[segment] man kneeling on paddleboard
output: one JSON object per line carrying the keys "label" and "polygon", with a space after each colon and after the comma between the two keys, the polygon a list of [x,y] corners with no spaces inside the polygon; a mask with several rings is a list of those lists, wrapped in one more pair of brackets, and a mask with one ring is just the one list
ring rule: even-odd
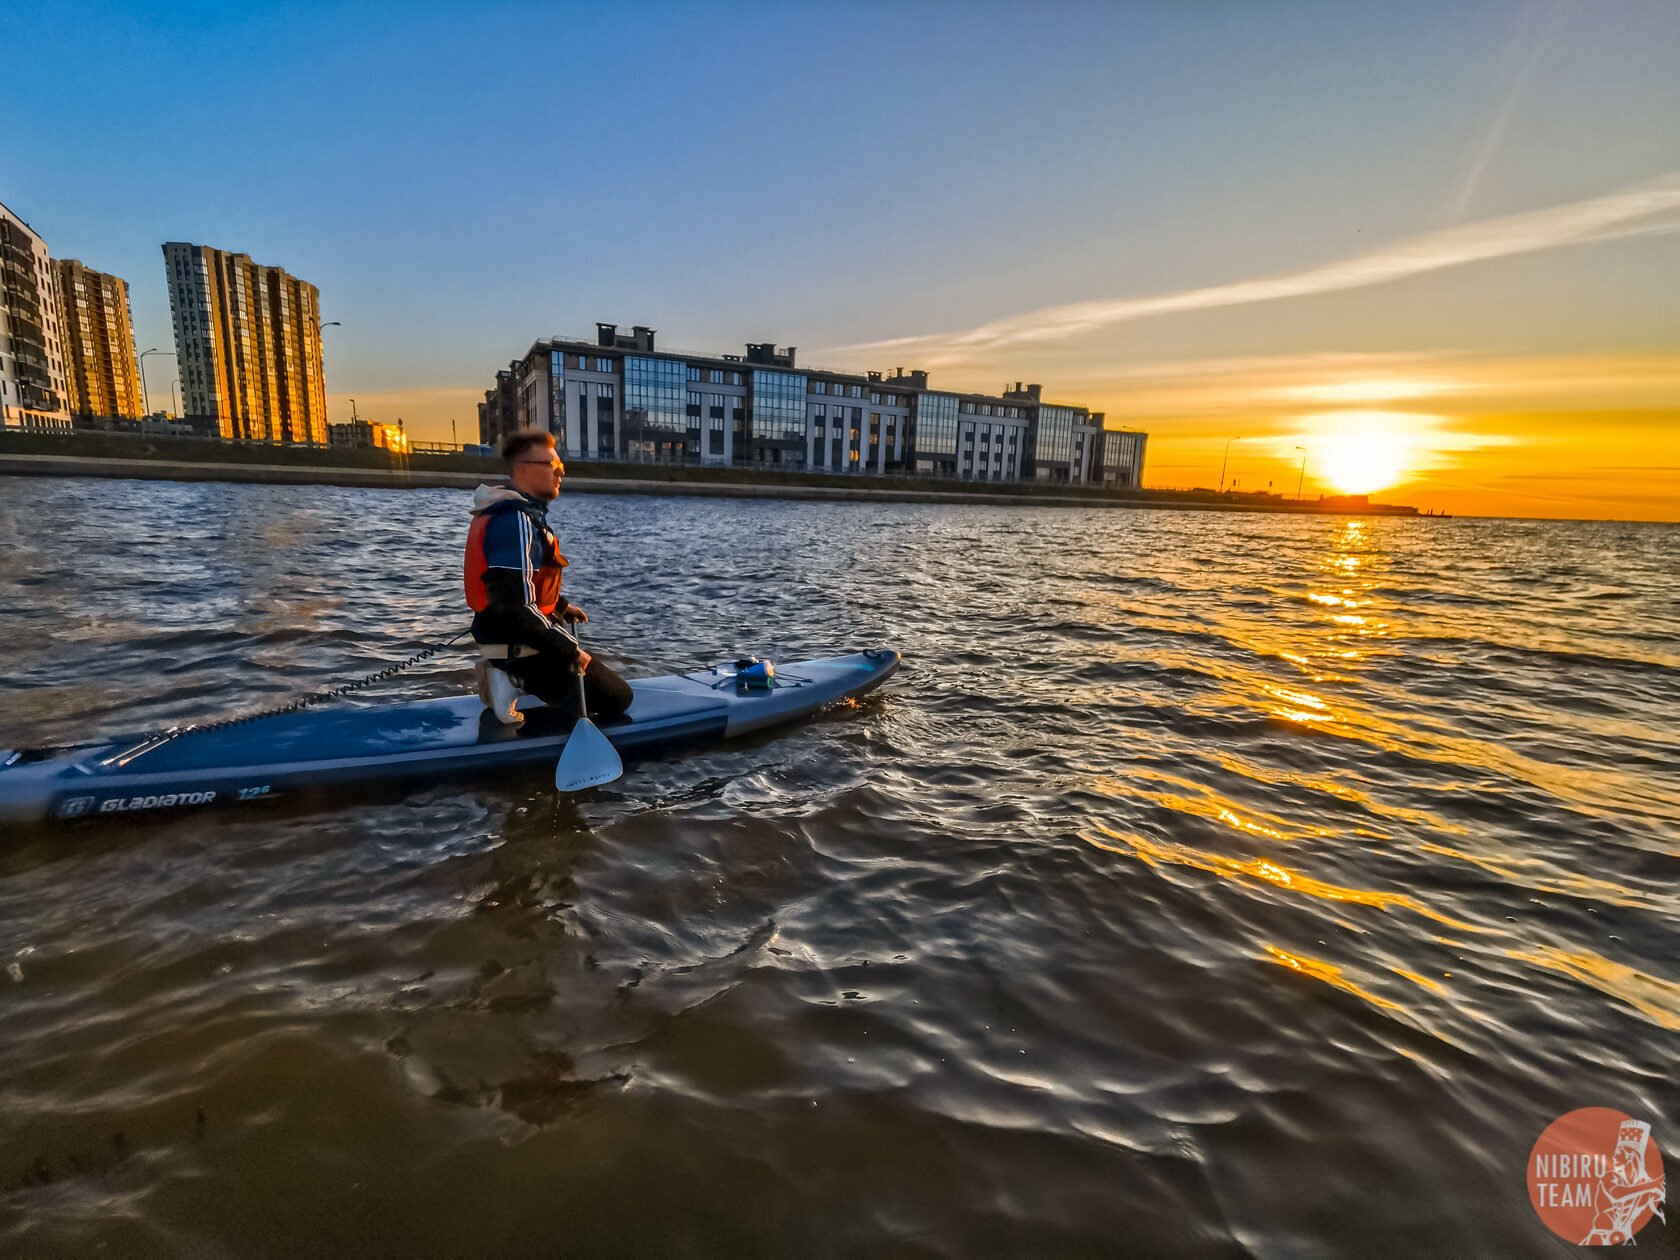
{"label": "man kneeling on paddleboard", "polygon": [[566,560],[547,521],[547,507],[558,496],[565,469],[549,432],[529,430],[513,433],[501,444],[501,454],[508,467],[511,487],[480,486],[475,493],[465,559],[466,599],[475,614],[470,631],[484,657],[474,667],[480,697],[494,716],[507,725],[523,721],[514,703],[522,690],[577,717],[578,700],[575,672],[582,669],[589,716],[602,721],[622,714],[632,703],[633,691],[624,679],[583,650],[565,626],[589,620],[581,608],[569,603],[560,592]]}

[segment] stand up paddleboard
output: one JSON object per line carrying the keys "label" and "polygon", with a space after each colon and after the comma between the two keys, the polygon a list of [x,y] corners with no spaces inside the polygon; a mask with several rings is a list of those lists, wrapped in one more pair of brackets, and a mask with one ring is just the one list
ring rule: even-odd
{"label": "stand up paddleboard", "polygon": [[[355,708],[323,709],[256,719],[244,724],[169,735],[118,737],[94,746],[0,752],[0,825],[99,818],[132,817],[270,800],[307,793],[472,779],[523,768],[552,771],[566,746],[572,723],[531,696],[520,700],[523,724],[503,726],[473,696]],[[796,720],[836,701],[865,694],[893,675],[902,660],[895,650],[872,651],[781,665],[769,677],[729,664],[679,675],[631,680],[635,698],[625,716],[600,724],[600,730],[621,754],[641,757],[661,749],[708,744]]]}

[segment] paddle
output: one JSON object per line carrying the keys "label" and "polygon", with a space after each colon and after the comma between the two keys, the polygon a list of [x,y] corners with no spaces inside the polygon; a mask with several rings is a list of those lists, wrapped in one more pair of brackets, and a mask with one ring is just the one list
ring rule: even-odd
{"label": "paddle", "polygon": [[[577,680],[579,716],[568,738],[556,767],[555,786],[561,792],[576,792],[616,780],[624,773],[619,753],[588,717],[582,668],[575,670]],[[571,632],[575,643],[579,642],[575,628]]]}

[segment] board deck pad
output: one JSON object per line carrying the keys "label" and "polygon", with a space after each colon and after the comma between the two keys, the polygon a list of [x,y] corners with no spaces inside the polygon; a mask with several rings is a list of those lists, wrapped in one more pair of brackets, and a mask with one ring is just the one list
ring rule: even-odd
{"label": "board deck pad", "polygon": [[[193,809],[375,784],[465,778],[539,764],[553,770],[573,726],[565,713],[526,696],[518,704],[525,721],[512,727],[496,720],[474,696],[463,696],[372,706],[309,710],[148,742],[144,736],[118,737],[93,747],[0,752],[0,823],[16,824]],[[706,744],[798,719],[834,702],[872,690],[898,669],[901,658],[895,650],[873,650],[779,666],[773,689],[739,686],[733,665],[632,681],[634,699],[625,716],[597,724],[621,755],[647,755],[662,749]]]}

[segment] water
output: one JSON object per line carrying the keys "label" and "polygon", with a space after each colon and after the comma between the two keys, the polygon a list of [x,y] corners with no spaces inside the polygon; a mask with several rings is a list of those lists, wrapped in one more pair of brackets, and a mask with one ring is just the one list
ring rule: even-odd
{"label": "water", "polygon": [[[903,649],[908,668],[878,693],[778,734],[638,766],[612,788],[558,803],[543,777],[306,812],[231,813],[10,838],[0,857],[0,1187],[0,1251],[34,1255],[1000,1254],[1363,1255],[1565,1254],[1527,1204],[1524,1160],[1543,1125],[1574,1106],[1609,1105],[1651,1121],[1671,1160],[1680,1157],[1680,930],[1680,529],[1662,526],[575,497],[555,511],[594,644],[634,676],[779,645],[784,660],[882,642]],[[360,677],[458,629],[464,492],[8,480],[0,507],[0,745],[25,745],[225,713]],[[370,696],[464,691],[466,659],[447,655]],[[1641,1254],[1676,1254],[1660,1221],[1640,1235]]]}

